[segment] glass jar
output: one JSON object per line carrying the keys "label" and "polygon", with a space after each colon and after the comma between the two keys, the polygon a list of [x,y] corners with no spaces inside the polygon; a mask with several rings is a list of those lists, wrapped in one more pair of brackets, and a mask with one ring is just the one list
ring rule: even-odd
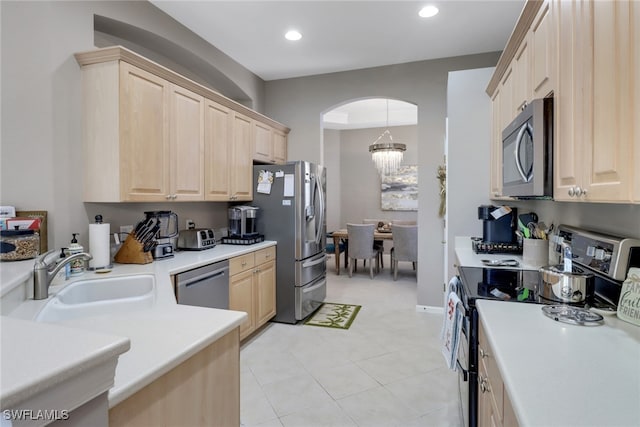
{"label": "glass jar", "polygon": [[39,254],[40,242],[39,233],[34,230],[4,230],[0,232],[0,261],[15,261],[35,258]]}

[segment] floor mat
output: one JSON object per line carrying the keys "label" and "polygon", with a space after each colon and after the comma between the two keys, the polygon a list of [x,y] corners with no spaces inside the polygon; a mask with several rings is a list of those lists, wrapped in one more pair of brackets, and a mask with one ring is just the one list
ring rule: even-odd
{"label": "floor mat", "polygon": [[333,303],[323,303],[320,307],[304,324],[308,325],[335,328],[344,329],[349,329],[361,307],[360,305],[343,304]]}

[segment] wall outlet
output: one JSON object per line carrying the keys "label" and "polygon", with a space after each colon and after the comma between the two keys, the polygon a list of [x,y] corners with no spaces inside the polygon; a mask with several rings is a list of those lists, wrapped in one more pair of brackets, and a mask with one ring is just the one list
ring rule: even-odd
{"label": "wall outlet", "polygon": [[132,232],[134,228],[133,225],[123,225],[121,226],[120,227],[120,232],[128,234]]}
{"label": "wall outlet", "polygon": [[195,222],[193,220],[189,219],[188,218],[185,222],[185,228],[188,229],[194,229],[195,227]]}

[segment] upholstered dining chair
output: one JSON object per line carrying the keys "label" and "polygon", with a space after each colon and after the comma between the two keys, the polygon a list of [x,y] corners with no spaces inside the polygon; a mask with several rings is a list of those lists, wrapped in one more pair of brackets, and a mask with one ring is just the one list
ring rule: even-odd
{"label": "upholstered dining chair", "polygon": [[[384,253],[384,241],[380,240],[374,240],[374,246],[380,251],[378,256],[380,264],[380,267],[384,269],[383,255]],[[363,219],[363,224],[374,224],[374,230],[381,227],[381,224],[384,225],[386,221],[378,219]]]}
{"label": "upholstered dining chair", "polygon": [[347,224],[348,241],[349,273],[349,277],[352,277],[354,267],[357,259],[369,260],[369,272],[372,280],[374,277],[374,260],[376,264],[376,272],[379,271],[379,257],[380,249],[374,246],[374,231],[375,225],[371,224],[351,224]]}
{"label": "upholstered dining chair", "polygon": [[407,225],[396,225],[392,224],[393,246],[391,250],[391,267],[393,274],[394,281],[397,281],[398,262],[403,261],[412,262],[414,271],[416,270],[417,260],[417,226]]}

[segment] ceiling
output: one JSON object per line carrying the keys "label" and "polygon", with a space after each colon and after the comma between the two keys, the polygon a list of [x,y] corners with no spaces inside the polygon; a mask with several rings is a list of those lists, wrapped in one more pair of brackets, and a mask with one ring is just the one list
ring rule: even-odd
{"label": "ceiling", "polygon": [[[524,5],[524,0],[495,0],[385,1],[291,0],[285,1],[149,0],[156,6],[242,65],[266,81],[359,69],[401,63],[503,50]],[[441,12],[433,18],[419,18],[418,11],[428,3],[437,6]],[[295,42],[284,39],[284,33],[293,28],[302,33],[302,39]]]}

